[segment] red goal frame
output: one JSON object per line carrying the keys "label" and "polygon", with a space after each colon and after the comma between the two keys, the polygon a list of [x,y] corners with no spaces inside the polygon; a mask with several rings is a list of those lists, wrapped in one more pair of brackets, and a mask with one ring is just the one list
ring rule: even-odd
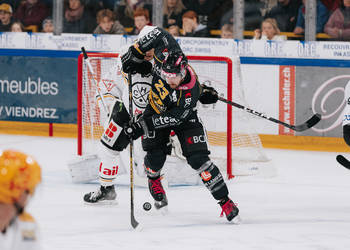
{"label": "red goal frame", "polygon": [[[83,54],[81,53],[78,58],[77,94],[77,120],[78,136],[77,151],[78,155],[82,155],[82,105],[83,101],[82,97],[83,65]],[[227,64],[227,99],[232,102],[233,75],[232,77],[233,64],[231,58],[227,57],[217,56],[204,56],[191,55],[187,56],[188,60],[208,61],[223,62]],[[232,105],[227,104],[227,154],[226,158],[227,166],[227,175],[229,179],[235,177],[232,173]],[[117,57],[120,55],[117,53],[93,53],[91,52],[86,54],[90,57],[101,57],[99,58],[108,57]]]}

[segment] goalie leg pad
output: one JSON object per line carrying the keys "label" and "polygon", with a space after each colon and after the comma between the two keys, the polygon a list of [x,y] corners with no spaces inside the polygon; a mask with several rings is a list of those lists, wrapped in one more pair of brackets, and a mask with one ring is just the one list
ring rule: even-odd
{"label": "goalie leg pad", "polygon": [[67,165],[71,176],[72,178],[72,182],[75,183],[87,183],[92,181],[96,181],[98,178],[98,166],[100,162],[100,158],[96,155],[88,155],[86,156],[78,156],[74,159],[70,160]]}
{"label": "goalie leg pad", "polygon": [[151,151],[148,151],[145,157],[144,161],[144,165],[147,176],[152,178],[157,177],[160,175],[160,172],[165,162],[166,158],[166,154],[163,150],[159,149],[155,149]]}
{"label": "goalie leg pad", "polygon": [[100,150],[100,154],[101,160],[99,167],[99,172],[100,184],[103,186],[109,186],[114,184],[113,182],[117,175],[125,174],[126,173],[126,169],[121,159],[120,154],[119,152],[108,151],[108,149],[104,148]]}
{"label": "goalie leg pad", "polygon": [[224,181],[224,179],[220,171],[216,165],[209,160],[209,161],[206,162],[197,170],[204,184],[211,193],[216,200],[220,200],[228,196],[228,189]]}

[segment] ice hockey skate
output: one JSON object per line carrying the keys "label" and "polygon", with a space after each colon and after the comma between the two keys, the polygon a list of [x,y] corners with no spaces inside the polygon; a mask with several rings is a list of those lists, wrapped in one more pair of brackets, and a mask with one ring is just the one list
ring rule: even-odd
{"label": "ice hockey skate", "polygon": [[168,201],[163,187],[161,181],[161,177],[157,177],[159,178],[148,178],[148,183],[150,192],[155,201],[154,205],[156,209],[165,209],[168,204]]}
{"label": "ice hockey skate", "polygon": [[239,213],[239,209],[238,208],[233,202],[230,198],[227,197],[219,202],[220,207],[221,205],[222,211],[220,216],[223,217],[224,213],[227,219],[227,220],[235,224],[240,224],[241,220],[238,214]]}
{"label": "ice hockey skate", "polygon": [[114,185],[110,186],[103,187],[105,186],[100,186],[97,191],[90,192],[84,195],[84,201],[88,204],[104,204],[108,205],[117,204],[116,197],[117,196],[116,194]]}

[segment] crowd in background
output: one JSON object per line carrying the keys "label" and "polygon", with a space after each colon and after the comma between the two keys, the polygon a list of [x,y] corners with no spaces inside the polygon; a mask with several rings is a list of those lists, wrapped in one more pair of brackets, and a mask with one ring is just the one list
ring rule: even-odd
{"label": "crowd in background", "polygon": [[[64,0],[64,12],[63,33],[70,33],[119,34],[137,35],[144,26],[152,24],[152,0]],[[163,25],[173,36],[212,37],[233,38],[233,0],[158,0],[163,2]],[[281,40],[289,39],[286,32],[297,35],[303,35],[305,28],[305,5],[307,0],[245,0],[244,17],[245,17],[244,30],[253,32],[252,39]],[[11,31],[15,32],[28,31],[53,32],[54,28],[52,17],[53,0],[0,0],[0,32]],[[317,0],[316,33],[326,33],[332,40],[350,40],[350,0]],[[214,34],[210,32],[214,30],[220,30]]]}

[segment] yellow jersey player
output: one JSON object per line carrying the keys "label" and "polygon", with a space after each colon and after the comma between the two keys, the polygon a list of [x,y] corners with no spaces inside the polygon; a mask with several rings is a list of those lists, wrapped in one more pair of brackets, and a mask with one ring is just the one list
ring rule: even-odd
{"label": "yellow jersey player", "polygon": [[0,232],[0,250],[38,250],[39,248],[36,235],[36,225],[32,216],[25,212],[25,208],[36,187],[41,180],[41,169],[37,162],[29,156],[20,152],[11,150],[0,151]]}

